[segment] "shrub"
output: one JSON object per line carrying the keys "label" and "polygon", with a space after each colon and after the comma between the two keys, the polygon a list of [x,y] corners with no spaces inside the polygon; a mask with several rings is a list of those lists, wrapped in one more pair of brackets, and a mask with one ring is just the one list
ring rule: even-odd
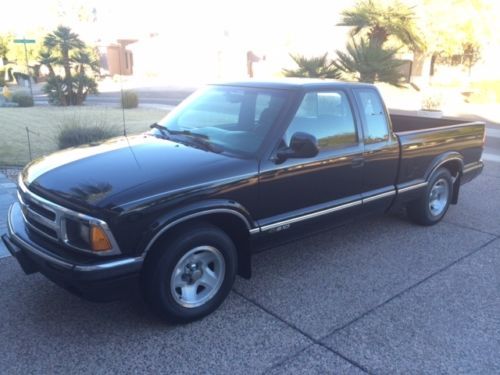
{"label": "shrub", "polygon": [[30,107],[34,106],[34,104],[32,96],[28,92],[24,91],[17,91],[12,94],[12,99],[11,97],[12,102],[17,103],[19,107]]}
{"label": "shrub", "polygon": [[442,96],[439,94],[435,93],[431,93],[424,96],[421,103],[421,108],[422,110],[433,111],[437,111],[441,110],[442,100]]}
{"label": "shrub", "polygon": [[64,119],[59,127],[57,138],[58,147],[61,149],[99,142],[120,135],[120,128],[108,124],[105,118],[99,117],[94,119],[77,116],[70,118]]}
{"label": "shrub", "polygon": [[136,92],[132,91],[124,91],[122,94],[121,100],[122,108],[129,109],[138,107],[138,96]]}

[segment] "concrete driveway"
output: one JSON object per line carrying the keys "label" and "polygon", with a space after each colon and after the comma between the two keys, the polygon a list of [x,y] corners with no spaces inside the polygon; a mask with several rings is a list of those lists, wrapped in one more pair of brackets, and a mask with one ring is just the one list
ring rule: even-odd
{"label": "concrete driveway", "polygon": [[254,277],[250,280],[238,279],[229,298],[216,313],[198,322],[182,326],[168,326],[153,316],[139,299],[102,304],[87,302],[69,294],[39,275],[25,276],[12,257],[0,258],[0,373],[93,373],[215,373],[245,374],[264,373],[278,374],[303,373],[476,373],[487,374],[500,373],[500,163],[489,162],[482,175],[462,189],[459,206],[452,206],[444,222],[429,228],[412,225],[400,214],[371,218],[261,253],[254,257]]}

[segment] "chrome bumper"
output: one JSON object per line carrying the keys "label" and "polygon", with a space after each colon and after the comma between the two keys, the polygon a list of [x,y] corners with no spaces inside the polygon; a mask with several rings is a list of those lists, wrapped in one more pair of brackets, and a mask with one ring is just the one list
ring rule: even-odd
{"label": "chrome bumper", "polygon": [[19,259],[19,263],[21,257],[28,257],[35,263],[42,263],[58,270],[69,272],[79,278],[100,279],[106,279],[133,273],[137,273],[142,269],[143,257],[130,257],[108,261],[101,260],[98,262],[86,264],[77,264],[52,253],[31,240],[29,236],[23,219],[20,205],[16,201],[9,209],[7,224],[8,234],[2,237],[6,246],[13,256]]}

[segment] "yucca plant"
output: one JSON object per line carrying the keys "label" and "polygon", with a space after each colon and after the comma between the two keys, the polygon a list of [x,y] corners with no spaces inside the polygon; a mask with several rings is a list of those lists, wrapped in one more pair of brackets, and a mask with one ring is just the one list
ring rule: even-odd
{"label": "yucca plant", "polygon": [[372,44],[364,38],[359,38],[357,42],[353,37],[346,47],[347,52],[337,51],[338,58],[334,63],[338,70],[344,73],[344,79],[355,79],[362,82],[373,83],[376,81],[385,82],[398,87],[402,86],[403,73],[399,69],[403,62],[395,57],[399,49],[389,48],[384,49]]}
{"label": "yucca plant", "polygon": [[340,73],[333,63],[333,62],[328,59],[328,54],[326,53],[321,56],[308,58],[302,55],[289,54],[299,68],[291,70],[287,69],[283,69],[283,74],[287,77],[296,77],[319,78],[331,78],[336,79],[340,78]]}

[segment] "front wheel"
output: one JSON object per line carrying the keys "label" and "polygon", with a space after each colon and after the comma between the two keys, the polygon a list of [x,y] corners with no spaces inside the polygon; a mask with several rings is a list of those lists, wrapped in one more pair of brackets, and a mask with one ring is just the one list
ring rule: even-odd
{"label": "front wheel", "polygon": [[430,178],[429,183],[425,192],[421,198],[408,204],[407,209],[407,213],[411,220],[418,224],[429,226],[438,223],[445,215],[449,207],[453,190],[453,179],[448,169],[440,168]]}
{"label": "front wheel", "polygon": [[229,293],[233,285],[237,269],[237,251],[231,239],[222,231],[216,227],[208,224],[193,224],[193,226],[180,231],[170,238],[166,238],[157,245],[143,272],[143,286],[146,299],[159,315],[173,323],[184,323],[199,319],[215,310],[223,301]]}

